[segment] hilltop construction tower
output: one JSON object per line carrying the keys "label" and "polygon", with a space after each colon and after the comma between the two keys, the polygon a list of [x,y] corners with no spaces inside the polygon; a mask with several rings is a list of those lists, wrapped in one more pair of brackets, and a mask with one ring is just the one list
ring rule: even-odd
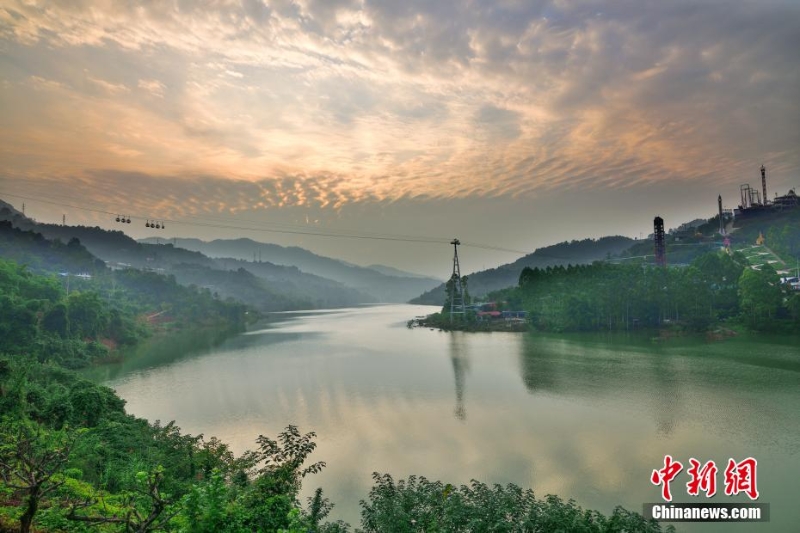
{"label": "hilltop construction tower", "polygon": [[654,220],[654,240],[655,260],[656,266],[666,267],[666,248],[665,241],[664,222],[661,217],[657,216]]}
{"label": "hilltop construction tower", "polygon": [[766,170],[764,165],[762,164],[761,168],[760,169],[761,173],[762,185],[763,195],[762,199],[763,199],[762,205],[766,206],[767,204],[767,197],[766,174]]}
{"label": "hilltop construction tower", "polygon": [[718,206],[719,226],[719,231],[720,235],[724,235],[725,233],[723,214],[723,209],[721,195],[719,195],[718,198]]}

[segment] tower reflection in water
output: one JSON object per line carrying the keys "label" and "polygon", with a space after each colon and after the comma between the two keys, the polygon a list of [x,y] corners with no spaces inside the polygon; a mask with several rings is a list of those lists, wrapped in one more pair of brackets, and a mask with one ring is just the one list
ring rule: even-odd
{"label": "tower reflection in water", "polygon": [[465,334],[462,332],[450,332],[449,352],[454,374],[456,397],[456,406],[454,412],[456,418],[462,421],[466,420],[466,410],[464,401],[465,383],[466,373],[470,370],[469,355],[469,343],[465,341]]}

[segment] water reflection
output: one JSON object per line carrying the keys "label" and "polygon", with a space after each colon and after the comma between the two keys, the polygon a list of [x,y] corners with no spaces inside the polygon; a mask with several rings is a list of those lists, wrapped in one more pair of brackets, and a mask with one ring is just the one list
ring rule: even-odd
{"label": "water reflection", "polygon": [[210,329],[195,329],[151,338],[131,349],[122,350],[121,362],[101,365],[85,369],[82,373],[86,378],[98,381],[112,381],[122,376],[178,363],[188,359],[199,358],[223,350],[241,350],[254,347],[296,341],[300,338],[302,334],[275,330],[269,328],[259,329],[239,335],[229,330],[209,328]]}
{"label": "water reflection", "polygon": [[449,353],[453,369],[455,383],[456,401],[456,406],[454,412],[456,418],[462,421],[466,421],[466,409],[464,403],[465,375],[469,370],[469,343],[466,341],[464,332],[454,332],[450,335],[449,342]]}
{"label": "water reflection", "polygon": [[[645,406],[649,411],[658,435],[666,438],[674,433],[683,421],[702,421],[705,429],[729,433],[733,430],[746,432],[749,439],[765,439],[771,433],[784,431],[787,422],[776,416],[785,414],[785,410],[773,404],[772,395],[784,393],[793,397],[799,384],[800,352],[792,339],[772,340],[771,344],[753,342],[748,339],[736,339],[721,343],[710,343],[694,339],[678,339],[665,342],[645,336],[576,335],[561,337],[536,334],[521,335],[519,364],[522,381],[530,394],[584,399],[611,408]],[[799,418],[788,424],[800,430]],[[740,421],[743,417],[749,418],[747,427]]]}
{"label": "water reflection", "polygon": [[[290,422],[319,435],[318,458],[329,466],[303,486],[303,500],[319,485],[337,505],[333,517],[358,523],[359,501],[369,492],[372,471],[388,472],[399,478],[415,474],[459,484],[474,478],[490,483],[513,483],[533,487],[541,497],[549,492],[576,499],[580,505],[610,512],[617,503],[633,510],[656,495],[648,477],[668,453],[686,462],[690,457],[723,462],[729,457],[758,457],[763,496],[773,507],[773,531],[800,519],[793,502],[800,473],[800,386],[800,349],[792,341],[768,343],[742,339],[710,344],[694,340],[662,342],[645,337],[554,336],[505,333],[475,334],[406,329],[404,320],[430,310],[409,306],[389,306],[286,317],[285,321],[191,352],[179,343],[142,355],[144,362],[128,361],[109,382],[128,402],[131,412],[150,419],[175,420],[187,432],[218,436],[239,453],[252,447],[257,434],[275,435]],[[701,533],[727,531],[702,524]]]}
{"label": "water reflection", "polygon": [[649,402],[651,411],[657,427],[657,433],[659,437],[668,437],[674,432],[682,411],[681,373],[676,367],[675,359],[657,354],[650,358],[651,367],[645,383],[649,383]]}

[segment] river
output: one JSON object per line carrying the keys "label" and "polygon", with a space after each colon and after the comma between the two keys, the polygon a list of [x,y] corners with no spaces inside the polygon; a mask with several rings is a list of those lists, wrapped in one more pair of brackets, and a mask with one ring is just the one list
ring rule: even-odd
{"label": "river", "polygon": [[311,459],[328,462],[323,472],[305,479],[304,497],[320,486],[336,505],[331,517],[359,525],[359,500],[366,497],[375,471],[401,477],[415,474],[456,484],[476,479],[489,483],[513,483],[533,488],[538,496],[552,493],[608,514],[616,504],[641,512],[643,503],[660,501],[660,488],[650,484],[651,470],[661,468],[668,453],[686,466],[671,485],[675,501],[706,501],[685,494],[689,458],[716,461],[718,493],[711,501],[725,503],[749,501],[746,496],[724,496],[724,470],[728,459],[757,458],[758,501],[772,506],[769,524],[676,524],[677,531],[797,531],[800,518],[800,346],[797,338],[738,337],[716,342],[693,339],[654,340],[645,335],[548,335],[509,333],[451,333],[405,326],[407,319],[435,310],[426,306],[392,305],[317,312],[281,314],[274,322],[222,342],[197,335],[151,344],[122,363],[95,369],[94,377],[116,390],[126,400],[129,412],[153,421],[175,421],[186,432],[219,437],[239,453],[252,448],[259,433],[275,437],[288,423],[317,433],[318,448]]}

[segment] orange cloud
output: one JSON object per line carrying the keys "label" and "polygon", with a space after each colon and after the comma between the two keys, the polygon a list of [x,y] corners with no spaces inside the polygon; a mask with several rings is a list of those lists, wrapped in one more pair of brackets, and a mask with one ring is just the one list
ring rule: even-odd
{"label": "orange cloud", "polygon": [[[645,183],[727,178],[730,173],[763,162],[787,176],[800,169],[797,90],[796,33],[788,20],[796,20],[797,6],[737,7],[701,6],[684,12],[681,7],[652,2],[626,10],[607,6],[501,5],[467,9],[457,3],[308,3],[212,2],[186,6],[59,3],[46,7],[15,0],[0,8],[0,37],[9,51],[2,63],[2,97],[9,110],[0,120],[3,172],[33,178],[96,179],[98,168],[185,179],[205,175],[274,186],[263,200],[269,205],[319,205],[336,208],[348,202],[483,196],[535,197],[549,191],[583,187],[635,187]],[[744,22],[763,36],[759,43],[735,31]],[[284,187],[284,176],[293,176],[292,187]]]}

